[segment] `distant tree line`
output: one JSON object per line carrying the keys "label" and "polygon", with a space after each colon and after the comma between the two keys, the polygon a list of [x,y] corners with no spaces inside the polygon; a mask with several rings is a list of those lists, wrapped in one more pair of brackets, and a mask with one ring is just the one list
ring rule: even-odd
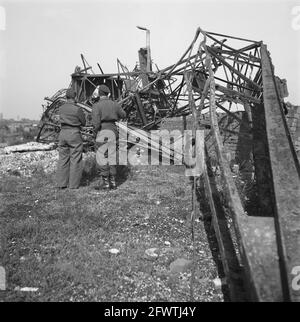
{"label": "distant tree line", "polygon": [[0,122],[0,146],[7,146],[19,144],[29,142],[35,140],[38,133],[38,129],[37,122],[23,119],[20,121],[8,120],[2,119]]}

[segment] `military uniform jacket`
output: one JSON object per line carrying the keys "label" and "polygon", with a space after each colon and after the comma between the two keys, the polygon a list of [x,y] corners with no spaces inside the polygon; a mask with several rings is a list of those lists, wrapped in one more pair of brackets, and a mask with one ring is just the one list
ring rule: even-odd
{"label": "military uniform jacket", "polygon": [[80,128],[80,126],[84,126],[86,123],[86,121],[84,113],[81,108],[71,103],[68,102],[59,107],[59,113],[60,121],[62,129],[65,128],[72,128],[70,127],[76,128]]}
{"label": "military uniform jacket", "polygon": [[94,128],[96,132],[100,131],[100,129],[115,129],[116,127],[117,126],[113,123],[119,120],[126,117],[126,113],[125,112],[118,103],[113,101],[106,97],[102,97],[104,98],[100,98],[99,102],[93,105],[92,112],[92,121]]}

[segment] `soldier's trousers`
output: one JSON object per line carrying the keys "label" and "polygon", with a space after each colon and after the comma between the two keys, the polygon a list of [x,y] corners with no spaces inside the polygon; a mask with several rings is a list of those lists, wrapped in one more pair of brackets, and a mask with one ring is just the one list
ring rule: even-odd
{"label": "soldier's trousers", "polygon": [[83,145],[82,138],[80,132],[78,128],[68,128],[66,129],[62,129],[59,136],[59,143],[58,147],[59,151],[59,158],[57,172],[57,181],[58,187],[64,187],[75,188],[75,189],[79,187],[82,175],[83,165],[82,159]]}
{"label": "soldier's trousers", "polygon": [[[96,157],[100,176],[116,176],[117,172],[116,166],[117,162],[118,152],[118,146],[117,142],[118,138],[114,127],[107,126],[106,128],[97,133],[96,145],[97,155],[101,149],[100,153],[102,157],[100,163],[98,158],[96,154]],[[103,136],[103,130],[105,131],[110,130],[113,136],[112,140],[108,139],[109,140],[103,140],[105,133]]]}

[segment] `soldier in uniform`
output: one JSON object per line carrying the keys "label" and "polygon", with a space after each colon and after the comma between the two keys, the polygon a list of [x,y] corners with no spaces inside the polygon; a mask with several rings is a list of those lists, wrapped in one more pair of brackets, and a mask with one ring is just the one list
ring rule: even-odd
{"label": "soldier in uniform", "polygon": [[[106,150],[104,155],[107,159],[107,163],[99,164],[99,168],[102,179],[102,185],[101,185],[95,189],[116,189],[116,164],[109,164],[109,160],[116,160],[118,133],[117,127],[115,123],[118,120],[126,117],[126,113],[124,111],[118,103],[113,101],[109,97],[110,93],[110,89],[105,85],[100,85],[98,93],[99,93],[99,101],[93,105],[92,112],[92,121],[95,131],[97,134],[96,143],[96,147],[99,149],[105,145]],[[110,130],[113,135],[115,139],[107,138],[106,133],[108,133]]]}
{"label": "soldier in uniform", "polygon": [[67,101],[59,109],[59,114],[61,126],[61,130],[59,136],[59,142],[58,146],[59,150],[59,158],[57,172],[57,180],[58,188],[62,189],[68,187],[72,189],[76,189],[79,187],[82,174],[83,166],[82,161],[83,143],[80,131],[80,127],[86,124],[85,116],[81,108],[74,104],[76,95],[73,89],[68,89],[66,93]]}

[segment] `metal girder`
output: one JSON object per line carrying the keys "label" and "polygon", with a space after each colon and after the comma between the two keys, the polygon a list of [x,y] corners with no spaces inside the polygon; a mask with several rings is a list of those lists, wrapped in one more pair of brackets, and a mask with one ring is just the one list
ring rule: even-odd
{"label": "metal girder", "polygon": [[[278,301],[282,300],[281,285],[278,283],[280,279],[279,274],[279,267],[277,257],[277,246],[275,242],[275,231],[273,218],[269,218],[251,217],[246,214],[242,205],[235,183],[234,183],[224,147],[221,140],[218,123],[216,115],[216,107],[214,94],[214,82],[212,78],[211,82],[210,113],[213,134],[215,141],[215,148],[218,158],[225,190],[226,200],[234,225],[237,239],[244,269],[245,282],[250,300],[255,301]],[[216,217],[215,222],[219,221]]]}
{"label": "metal girder", "polygon": [[263,95],[265,111],[266,127],[273,187],[274,192],[275,222],[280,263],[282,285],[284,300],[289,301],[300,301],[300,291],[294,290],[292,286],[293,278],[292,272],[295,267],[300,265],[300,187],[299,164],[297,159],[283,112],[279,96],[277,91],[272,64],[266,45],[262,45],[261,48],[263,90]]}
{"label": "metal girder", "polygon": [[[236,238],[239,243],[239,252],[241,256],[245,283],[248,289],[248,298],[257,301],[299,301],[299,294],[292,288],[293,268],[300,266],[300,221],[299,217],[300,201],[299,165],[281,106],[282,101],[279,95],[270,59],[265,45],[260,42],[214,33],[206,32],[198,28],[189,47],[175,64],[156,72],[145,68],[145,54],[140,50],[140,64],[131,72],[118,61],[118,73],[110,74],[89,74],[86,60],[83,69],[76,70],[72,75],[73,85],[78,95],[78,104],[89,114],[91,110],[94,87],[106,82],[113,91],[113,96],[126,111],[128,125],[147,130],[154,128],[166,117],[193,115],[194,122],[193,128],[211,128],[210,135],[215,149],[213,153],[221,171],[220,177],[223,181],[224,190],[220,192],[213,187],[213,180],[205,173],[205,185],[211,208],[214,226],[222,255],[222,260],[230,280],[234,281],[235,277],[231,275],[231,270],[238,266],[230,239],[229,233],[222,234],[228,223],[217,205],[217,197],[225,197],[225,203],[235,227]],[[241,158],[243,162],[248,162],[249,172],[255,176],[255,187],[259,202],[251,214],[245,211],[241,196],[233,177],[227,157],[226,147],[222,144],[221,131],[234,136],[238,135],[239,143],[249,145]],[[59,126],[55,118],[55,112],[63,98],[60,94],[47,108],[42,119],[42,129],[48,137],[55,137],[59,132]],[[239,126],[239,133],[229,126],[222,129],[221,122],[224,117],[221,113],[234,120]],[[230,109],[235,103],[237,107],[244,106],[248,118],[241,118],[235,115],[236,109]],[[93,127],[89,123],[83,130],[88,142],[92,142]],[[246,46],[242,45],[235,49],[230,44],[230,39],[249,42]],[[199,35],[204,36],[197,47],[196,43]],[[232,286],[232,299],[237,298],[234,294],[236,288]],[[225,250],[226,242],[230,247]],[[222,85],[214,83],[222,81]]]}

